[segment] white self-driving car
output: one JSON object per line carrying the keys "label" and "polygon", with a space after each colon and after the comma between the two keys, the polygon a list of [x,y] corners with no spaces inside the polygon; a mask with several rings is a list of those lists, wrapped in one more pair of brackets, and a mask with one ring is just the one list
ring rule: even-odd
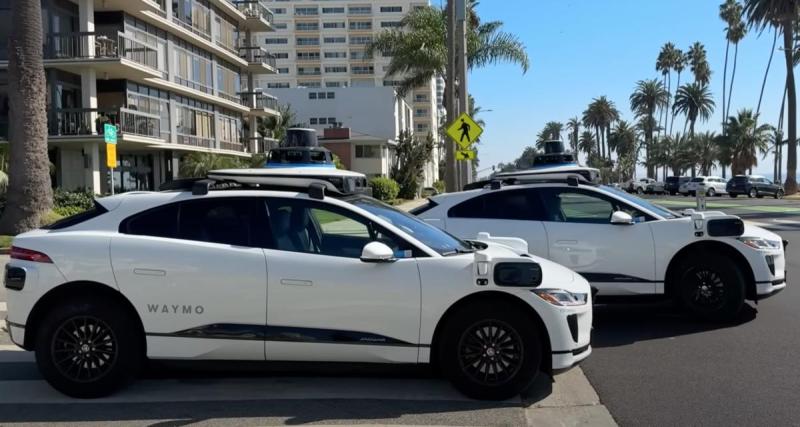
{"label": "white self-driving car", "polygon": [[538,372],[567,369],[590,355],[591,301],[589,282],[566,268],[529,254],[522,239],[493,237],[485,233],[470,241],[462,241],[408,214],[363,195],[343,193],[344,172],[326,171],[324,176],[291,177],[262,170],[210,173],[210,179],[176,183],[171,191],[130,193],[98,199],[94,209],[15,238],[5,278],[8,297],[8,329],[15,344],[34,352],[42,374],[53,387],[73,397],[106,396],[133,378],[144,359],[413,363],[434,363],[463,393],[477,398],[506,399],[528,386]]}
{"label": "white self-driving car", "polygon": [[546,258],[570,268],[585,277],[598,292],[597,299],[608,296],[662,295],[675,298],[700,315],[710,318],[731,318],[738,313],[745,300],[759,300],[786,288],[784,251],[786,242],[779,236],[762,228],[746,224],[739,218],[718,212],[691,212],[681,215],[611,187],[591,184],[578,175],[554,175],[495,181],[481,189],[434,196],[425,204],[412,212],[421,218],[457,236],[468,236],[480,231],[526,239],[531,253]]}

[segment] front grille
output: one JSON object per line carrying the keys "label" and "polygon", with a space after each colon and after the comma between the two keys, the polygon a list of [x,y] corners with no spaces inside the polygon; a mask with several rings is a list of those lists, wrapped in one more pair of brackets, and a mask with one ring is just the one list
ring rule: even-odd
{"label": "front grille", "polygon": [[775,268],[774,261],[774,257],[770,255],[768,255],[764,258],[766,258],[766,261],[771,274],[774,276],[775,274]]}

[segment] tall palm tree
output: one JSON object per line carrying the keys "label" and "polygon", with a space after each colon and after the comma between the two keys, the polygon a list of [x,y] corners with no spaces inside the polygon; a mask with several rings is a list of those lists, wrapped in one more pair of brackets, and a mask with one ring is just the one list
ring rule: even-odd
{"label": "tall palm tree", "polygon": [[673,107],[675,114],[680,113],[685,114],[687,118],[686,124],[689,124],[689,133],[690,137],[694,137],[695,123],[699,117],[702,121],[707,121],[713,113],[715,105],[713,98],[707,85],[702,85],[698,83],[690,83],[678,88],[675,99],[675,103]]}
{"label": "tall palm tree", "polygon": [[595,135],[594,141],[597,144],[596,151],[598,155],[602,155],[601,146],[601,137],[600,135],[603,124],[602,123],[602,118],[596,107],[591,103],[582,115],[582,122],[585,127],[588,128],[594,129]]}
{"label": "tall palm tree", "polygon": [[769,149],[769,143],[770,133],[774,127],[766,124],[757,125],[757,118],[751,109],[743,109],[738,112],[737,116],[729,116],[727,122],[727,128],[733,153],[732,166],[732,175],[742,174],[749,168],[757,166],[758,160],[758,152],[763,152]]}
{"label": "tall palm tree", "polygon": [[723,126],[723,133],[725,133],[725,126],[727,118],[726,114],[727,84],[727,73],[731,40],[728,34],[730,31],[731,23],[734,19],[735,11],[737,4],[737,0],[724,0],[726,1],[719,6],[719,17],[726,25],[726,45],[723,78],[722,104]]}
{"label": "tall palm tree", "polygon": [[[759,115],[767,79],[777,44],[779,32],[777,29],[774,29],[772,46],[762,82],[759,98],[756,110],[756,115]],[[775,179],[777,181],[777,174]]]}
{"label": "tall palm tree", "polygon": [[733,154],[734,148],[732,144],[731,139],[728,135],[721,134],[716,136],[713,142],[716,148],[717,157],[717,161],[721,169],[722,178],[726,178],[726,168],[732,164],[733,160]]}
{"label": "tall palm tree", "polygon": [[[391,53],[391,60],[386,71],[387,76],[402,76],[401,84],[397,89],[402,93],[430,82],[433,77],[446,74],[447,56],[446,38],[447,30],[446,12],[439,8],[424,6],[412,10],[402,19],[400,27],[380,32],[366,50],[372,52],[378,51]],[[499,21],[481,22],[475,9],[477,2],[470,0],[468,4],[467,53],[467,64],[470,69],[482,67],[499,62],[509,62],[520,66],[525,73],[529,69],[530,63],[524,44],[516,35],[501,30],[503,24]]]}
{"label": "tall palm tree", "polygon": [[707,84],[710,82],[711,70],[707,60],[707,55],[706,50],[703,44],[696,41],[691,45],[687,54],[690,67],[690,69],[694,77],[694,81],[703,84]]}
{"label": "tall palm tree", "polygon": [[281,141],[285,138],[286,130],[295,125],[295,114],[292,110],[290,105],[280,105],[277,110],[280,114],[276,116],[271,116],[264,118],[258,117],[258,130],[261,135],[266,136]]}
{"label": "tall palm tree", "polygon": [[[676,48],[672,42],[667,42],[662,47],[656,61],[656,71],[658,71],[662,74],[664,85],[668,95],[671,94],[671,79],[670,72],[671,72],[674,59],[674,52]],[[664,110],[662,110],[659,116],[659,127],[667,130],[667,125],[669,105],[669,97]],[[665,124],[662,127],[662,116]]]}
{"label": "tall palm tree", "polygon": [[542,150],[544,149],[544,142],[548,140],[561,140],[561,135],[564,125],[560,122],[551,121],[546,123],[542,131],[538,134],[536,148]]}
{"label": "tall palm tree", "polygon": [[655,79],[649,80],[640,80],[630,97],[630,108],[640,120],[642,124],[645,142],[646,156],[646,163],[648,170],[648,176],[652,176],[654,172],[653,166],[649,160],[650,152],[653,146],[653,133],[655,132],[656,124],[655,114],[656,110],[667,104],[669,95],[661,84]]}
{"label": "tall palm tree", "polygon": [[579,140],[579,150],[585,152],[587,156],[587,164],[589,158],[591,158],[596,151],[596,145],[595,138],[591,131],[588,130],[581,133]]}
{"label": "tall palm tree", "polygon": [[0,234],[17,234],[38,227],[44,214],[52,208],[52,194],[47,145],[46,92],[46,83],[43,64],[43,42],[41,1],[12,1],[11,6],[11,25],[8,41],[9,64],[8,69],[8,91],[10,110],[8,188],[6,197],[7,203],[0,222]]}
{"label": "tall palm tree", "polygon": [[[676,48],[673,52],[672,64],[672,68],[676,71],[677,75],[676,90],[676,96],[678,89],[680,86],[681,73],[685,68],[687,64],[688,58],[686,54],[681,50]],[[669,131],[671,134],[673,127],[676,114],[673,112],[670,124]]]}
{"label": "tall palm tree", "polygon": [[607,142],[612,123],[619,119],[619,113],[613,101],[610,101],[605,95],[592,100],[587,110],[589,118],[593,126],[597,129],[599,149],[599,155],[603,158],[610,159],[611,155],[610,150],[607,150]]}
{"label": "tall palm tree", "polygon": [[581,123],[578,117],[573,117],[566,123],[566,127],[570,134],[570,146],[572,151],[577,154],[578,150],[578,143],[580,132]]}
{"label": "tall palm tree", "polygon": [[638,156],[638,147],[636,129],[626,121],[620,119],[610,134],[609,145],[615,148],[618,154],[618,162],[621,179],[624,181],[632,178],[636,164],[636,160]]}
{"label": "tall palm tree", "polygon": [[716,134],[713,132],[704,132],[695,136],[694,141],[695,153],[696,153],[701,175],[709,175],[714,163],[718,158],[718,147],[716,143]]}
{"label": "tall palm tree", "polygon": [[734,56],[731,77],[727,94],[727,103],[724,107],[723,113],[729,113],[732,96],[732,92],[734,83],[738,58],[738,44],[744,37],[746,33],[746,26],[742,19],[743,13],[742,5],[736,1],[732,1],[728,0],[724,5],[727,25],[726,32],[726,38],[730,43],[734,45]]}
{"label": "tall palm tree", "polygon": [[788,139],[787,150],[787,164],[785,188],[786,194],[794,194],[797,190],[796,172],[797,162],[796,132],[797,118],[796,91],[794,77],[794,30],[798,20],[798,11],[800,11],[800,0],[745,0],[744,12],[747,16],[747,20],[750,25],[759,29],[772,26],[783,34],[783,48],[785,60],[786,72],[787,106],[788,113],[787,134]]}

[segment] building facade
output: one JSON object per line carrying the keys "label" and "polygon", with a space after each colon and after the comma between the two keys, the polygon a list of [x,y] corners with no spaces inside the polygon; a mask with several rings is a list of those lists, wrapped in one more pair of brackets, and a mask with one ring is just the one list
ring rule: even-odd
{"label": "building facade", "polygon": [[[273,14],[261,0],[42,0],[45,68],[47,83],[47,109],[50,159],[55,166],[54,184],[65,189],[89,189],[97,193],[110,193],[111,171],[106,166],[103,126],[109,122],[118,128],[117,164],[113,171],[115,191],[154,190],[160,184],[178,177],[181,162],[189,152],[205,152],[247,157],[267,149],[274,141],[256,134],[256,117],[277,115],[277,98],[255,87],[255,78],[277,72],[274,58],[254,40],[254,33],[263,34],[273,30]],[[0,49],[0,130],[7,131],[9,106],[7,94],[8,51]],[[0,38],[6,39],[10,30],[10,2],[15,0],[0,0]]]}
{"label": "building facade", "polygon": [[397,136],[402,131],[411,128],[414,118],[413,106],[404,99],[398,97],[393,87],[332,87],[330,88],[298,88],[270,89],[282,102],[290,105],[296,116],[295,121],[304,126],[316,130],[322,145],[337,154],[348,169],[363,173],[370,177],[381,176],[388,176],[393,162]]}
{"label": "building facade", "polygon": [[[398,77],[385,75],[391,58],[386,52],[371,54],[364,49],[382,31],[399,28],[401,19],[412,9],[428,5],[427,0],[382,0],[360,1],[332,0],[321,1],[307,0],[267,0],[270,8],[275,13],[274,32],[259,34],[259,41],[276,56],[277,74],[258,76],[257,86],[268,90],[294,88],[326,89],[392,87],[398,85]],[[412,120],[408,128],[419,138],[426,138],[429,133],[438,141],[439,115],[437,105],[437,83],[435,78],[429,83],[407,94],[406,101],[412,108]],[[429,186],[438,178],[438,161],[432,161],[425,170],[425,186]],[[436,144],[434,159],[438,158],[439,144]]]}

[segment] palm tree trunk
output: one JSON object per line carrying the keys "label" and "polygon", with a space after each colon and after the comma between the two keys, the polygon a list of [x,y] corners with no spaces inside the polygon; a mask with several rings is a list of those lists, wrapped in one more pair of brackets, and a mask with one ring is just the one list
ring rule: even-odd
{"label": "palm tree trunk", "polygon": [[595,130],[597,142],[597,154],[600,155],[602,151],[602,143],[600,137],[601,134],[599,126],[595,126]]}
{"label": "palm tree trunk", "polygon": [[[671,120],[669,133],[672,134],[673,130],[674,122],[676,115],[673,111],[672,116],[672,120]],[[676,94],[677,96],[677,91],[680,86],[680,82],[681,74],[679,71],[677,74]]]}
{"label": "palm tree trunk", "polygon": [[52,194],[47,145],[46,84],[42,58],[43,52],[42,13],[41,1],[12,1],[11,6],[11,24],[9,40],[8,92],[10,109],[9,150],[9,182],[6,207],[0,220],[0,234],[17,234],[38,227],[42,217],[52,206]]}
{"label": "palm tree trunk", "polygon": [[730,106],[732,98],[732,91],[734,84],[734,82],[736,71],[738,55],[738,43],[734,44],[735,48],[734,59],[733,64],[731,78],[729,85],[729,89],[727,95],[727,105],[726,110],[730,115]]}
{"label": "palm tree trunk", "polygon": [[723,76],[723,83],[722,106],[722,113],[723,117],[722,122],[722,131],[723,135],[726,135],[726,129],[727,115],[725,107],[726,105],[727,68],[728,62],[730,41],[728,40],[726,43],[725,58]]}
{"label": "palm tree trunk", "polygon": [[786,66],[787,78],[786,76],[788,107],[788,145],[785,190],[785,194],[790,195],[796,193],[797,189],[796,173],[797,161],[796,129],[797,121],[796,91],[793,70],[793,18],[784,19],[783,25],[784,51]]}
{"label": "palm tree trunk", "polygon": [[769,73],[772,60],[776,49],[776,45],[778,37],[778,29],[776,28],[773,30],[775,31],[774,36],[772,47],[767,65],[762,83],[761,89],[756,111],[756,120],[758,120],[758,113],[759,115],[764,92],[767,79]]}

